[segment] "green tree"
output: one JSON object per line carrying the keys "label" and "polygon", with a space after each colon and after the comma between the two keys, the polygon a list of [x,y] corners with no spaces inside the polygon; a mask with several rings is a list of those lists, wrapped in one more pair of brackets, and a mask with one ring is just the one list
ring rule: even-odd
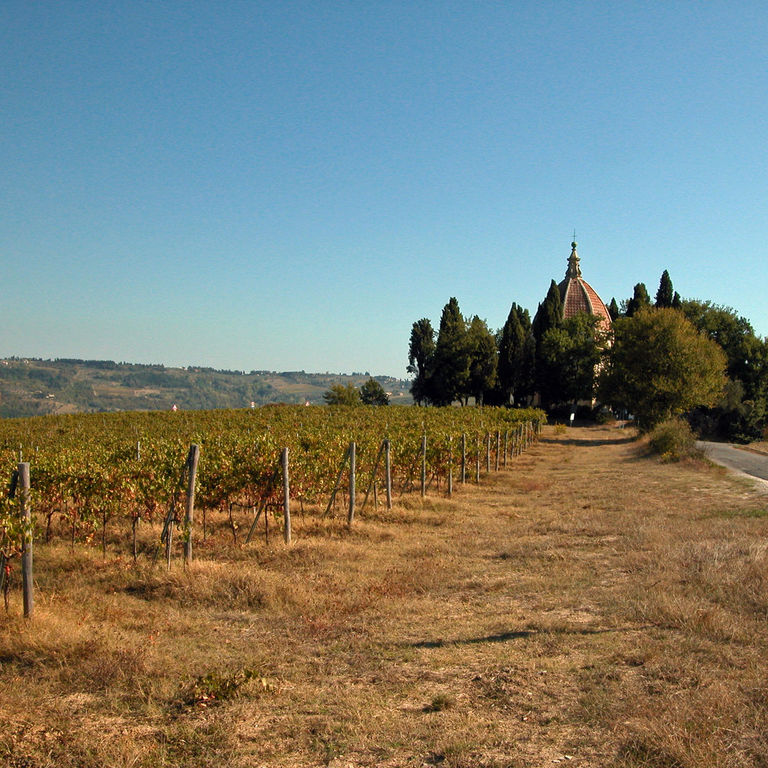
{"label": "green tree", "polygon": [[558,285],[553,279],[543,302],[539,304],[536,314],[533,321],[533,331],[537,341],[541,339],[546,331],[554,327],[559,327],[563,320],[563,310],[562,299]]}
{"label": "green tree", "polygon": [[555,382],[556,371],[552,370],[550,361],[543,351],[542,342],[548,331],[562,327],[563,319],[563,307],[559,288],[556,282],[552,280],[545,300],[538,307],[532,326],[536,343],[534,372],[535,388],[541,399],[542,404],[546,407],[557,401],[559,396]]}
{"label": "green tree", "polygon": [[750,322],[731,308],[717,305],[709,301],[687,300],[682,303],[682,311],[698,330],[717,343],[725,352],[727,359],[727,372],[730,378],[739,380],[744,384],[749,397],[762,383],[761,359],[763,342],[756,335]]}
{"label": "green tree", "polygon": [[429,319],[423,318],[413,323],[410,339],[408,372],[414,375],[411,387],[411,393],[417,405],[422,405],[430,399],[431,378],[434,365],[435,347],[435,333]]}
{"label": "green tree", "polygon": [[595,393],[596,377],[606,346],[606,334],[600,330],[599,319],[592,314],[580,313],[565,320],[561,326],[550,328],[544,335],[541,342],[541,356],[551,379],[548,382],[549,396],[552,402],[575,403],[581,400],[592,400]]}
{"label": "green tree", "polygon": [[661,275],[660,282],[655,298],[655,307],[666,308],[672,307],[674,296],[673,285],[668,271],[665,269]]}
{"label": "green tree", "polygon": [[607,307],[612,321],[615,321],[620,315],[620,310],[615,298],[616,297],[612,298],[610,303]]}
{"label": "green tree", "polygon": [[644,283],[639,283],[634,286],[633,297],[627,301],[625,314],[628,318],[634,316],[640,309],[650,306],[650,298],[646,287]]}
{"label": "green tree", "polygon": [[716,305],[708,301],[688,300],[682,302],[682,311],[698,330],[717,343],[725,353],[727,361],[727,374],[736,386],[729,389],[729,397],[723,399],[709,416],[717,422],[717,431],[731,439],[747,440],[759,438],[765,428],[768,409],[768,347],[765,340],[758,337],[749,321],[731,308]]}
{"label": "green tree", "polygon": [[499,401],[503,403],[518,402],[531,393],[535,350],[535,343],[532,336],[530,317],[528,311],[513,303],[499,339],[498,375],[498,383],[501,394]]}
{"label": "green tree", "polygon": [[389,405],[389,397],[380,383],[371,377],[363,384],[360,390],[360,396],[362,403],[367,405],[384,406]]}
{"label": "green tree", "polygon": [[356,406],[361,404],[361,400],[360,391],[351,383],[346,385],[338,384],[334,384],[323,394],[323,398],[328,405]]}
{"label": "green tree", "polygon": [[682,313],[672,309],[643,308],[630,318],[620,318],[614,325],[614,342],[600,381],[600,400],[614,406],[623,407],[634,413],[639,427],[647,430],[675,415],[686,413],[696,406],[711,406],[724,391],[726,357],[716,343],[702,335]]}
{"label": "green tree", "polygon": [[458,400],[462,400],[466,394],[469,376],[469,357],[466,322],[461,314],[457,299],[452,297],[443,309],[435,348],[433,373],[430,378],[430,400],[436,405],[447,406]]}
{"label": "green tree", "polygon": [[467,330],[467,345],[469,361],[467,388],[467,393],[475,398],[475,402],[479,405],[483,405],[486,394],[496,386],[497,380],[497,347],[495,338],[489,329],[486,322],[475,315],[472,319]]}

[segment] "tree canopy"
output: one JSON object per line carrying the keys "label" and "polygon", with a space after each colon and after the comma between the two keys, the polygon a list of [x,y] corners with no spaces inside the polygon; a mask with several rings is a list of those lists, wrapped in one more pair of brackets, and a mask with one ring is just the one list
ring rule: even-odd
{"label": "tree canopy", "polygon": [[668,271],[665,269],[661,275],[660,282],[655,298],[655,307],[666,308],[672,307],[674,296],[673,285]]}
{"label": "tree canopy", "polygon": [[429,319],[423,318],[413,323],[411,331],[407,371],[415,376],[411,385],[411,393],[418,406],[430,401],[430,390],[432,370],[434,364],[435,344],[435,332]]}
{"label": "tree canopy", "polygon": [[452,297],[443,309],[434,354],[434,365],[431,378],[430,399],[436,405],[449,405],[465,397],[469,380],[469,349],[467,333],[467,325],[460,311],[458,301]]}
{"label": "tree canopy", "polygon": [[470,322],[467,332],[467,345],[469,361],[468,378],[466,390],[468,394],[474,397],[477,404],[482,405],[485,397],[485,393],[493,389],[497,383],[497,347],[495,338],[489,329],[486,322],[475,315]]}
{"label": "tree canopy", "polygon": [[641,309],[647,307],[651,304],[649,295],[646,287],[644,283],[638,283],[634,286],[632,298],[626,302],[625,316],[631,317]]}
{"label": "tree canopy", "polygon": [[501,403],[519,402],[524,398],[532,394],[535,354],[535,342],[532,335],[531,321],[528,311],[513,303],[506,321],[501,331],[499,342],[498,365],[498,385]]}
{"label": "tree canopy", "polygon": [[367,405],[382,406],[389,405],[389,398],[386,392],[380,383],[371,377],[360,387],[360,398],[363,404]]}
{"label": "tree canopy", "polygon": [[565,319],[560,288],[553,279],[532,323],[528,311],[513,302],[503,327],[495,332],[477,314],[466,320],[455,297],[443,307],[438,333],[426,317],[412,324],[407,371],[413,375],[411,391],[417,404],[445,405],[470,402],[508,406],[539,398],[542,408],[597,400],[614,408],[625,408],[634,413],[640,426],[646,429],[667,417],[683,413],[698,429],[738,439],[755,439],[765,434],[768,421],[768,340],[758,337],[748,321],[729,308],[698,300],[683,300],[673,286],[668,270],[663,271],[653,304],[644,283],[635,283],[632,298],[618,305],[614,298],[609,305],[614,330],[608,331],[594,316],[584,313]]}
{"label": "tree canopy", "polygon": [[607,344],[606,335],[600,328],[599,319],[594,315],[580,313],[572,317],[565,319],[559,327],[550,328],[544,335],[541,341],[541,359],[546,368],[549,379],[547,383],[550,400],[554,402],[575,403],[581,400],[592,400],[595,394],[596,376]]}
{"label": "tree canopy", "polygon": [[360,391],[351,383],[346,385],[338,384],[334,384],[323,394],[323,398],[328,405],[356,406],[361,404]]}
{"label": "tree canopy", "polygon": [[615,406],[623,407],[634,413],[638,424],[643,429],[649,429],[668,418],[685,412],[696,406],[713,405],[724,390],[726,357],[719,345],[699,333],[692,323],[680,312],[671,308],[655,309],[646,307],[631,317],[618,319],[614,325],[614,341],[606,368],[602,373],[600,385],[600,396],[602,400]]}

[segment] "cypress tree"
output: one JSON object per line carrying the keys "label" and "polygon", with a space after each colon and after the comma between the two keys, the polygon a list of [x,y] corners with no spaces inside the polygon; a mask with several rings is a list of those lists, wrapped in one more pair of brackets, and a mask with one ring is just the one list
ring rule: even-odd
{"label": "cypress tree", "polygon": [[533,322],[533,333],[535,340],[535,367],[534,374],[535,388],[541,396],[542,404],[547,405],[552,401],[552,389],[553,373],[550,362],[544,353],[542,341],[549,330],[562,328],[563,320],[563,311],[562,300],[557,282],[552,280],[545,300],[539,306]]}
{"label": "cypress tree", "polygon": [[608,306],[608,310],[612,321],[614,321],[620,316],[620,312],[619,307],[614,296]]}
{"label": "cypress tree", "polygon": [[639,283],[634,286],[633,297],[627,302],[626,313],[626,317],[632,317],[640,309],[644,307],[650,306],[650,298],[646,287],[643,283]]}
{"label": "cypress tree", "polygon": [[655,306],[661,308],[667,308],[672,307],[674,298],[672,281],[666,268],[661,275],[660,282],[655,298]]}
{"label": "cypress tree", "polygon": [[469,359],[467,393],[473,396],[477,405],[483,405],[486,393],[490,392],[497,383],[497,350],[496,341],[486,322],[475,315],[471,320],[467,333],[467,343]]}
{"label": "cypress tree", "polygon": [[463,399],[466,394],[469,375],[469,360],[466,322],[461,314],[457,299],[452,297],[443,309],[435,349],[433,373],[431,377],[430,398],[435,405],[449,405],[455,401]]}
{"label": "cypress tree", "polygon": [[430,400],[431,377],[434,365],[435,345],[435,333],[429,319],[423,318],[413,323],[410,340],[409,353],[409,364],[406,370],[415,376],[411,384],[411,393],[417,405],[421,405]]}
{"label": "cypress tree", "polygon": [[552,279],[547,295],[542,303],[538,307],[533,323],[533,332],[538,342],[549,328],[561,327],[563,319],[563,306],[559,288],[556,282]]}
{"label": "cypress tree", "polygon": [[511,400],[518,401],[530,392],[533,364],[533,353],[534,349],[530,317],[527,311],[513,303],[506,322],[501,332],[499,347],[498,376],[501,393],[501,402],[508,404]]}

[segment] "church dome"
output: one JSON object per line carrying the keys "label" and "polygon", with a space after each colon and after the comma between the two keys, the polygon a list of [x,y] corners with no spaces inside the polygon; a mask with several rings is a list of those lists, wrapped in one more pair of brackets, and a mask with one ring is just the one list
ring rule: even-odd
{"label": "church dome", "polygon": [[600,325],[607,331],[611,326],[611,318],[608,309],[597,293],[581,276],[580,259],[577,253],[577,243],[572,241],[572,251],[568,261],[568,266],[565,279],[558,285],[563,307],[563,318],[567,319],[579,313],[593,314],[600,318]]}

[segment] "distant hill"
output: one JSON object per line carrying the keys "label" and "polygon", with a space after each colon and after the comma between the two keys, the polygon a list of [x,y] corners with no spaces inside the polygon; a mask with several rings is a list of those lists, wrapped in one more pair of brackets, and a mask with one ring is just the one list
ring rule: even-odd
{"label": "distant hill", "polygon": [[[162,366],[70,359],[45,360],[26,358],[0,358],[0,417],[13,417],[60,413],[129,410],[169,410],[175,405],[181,409],[242,408],[270,403],[323,403],[323,394],[334,384],[359,386],[370,377],[367,373],[344,374],[292,372],[252,371],[248,373],[201,367],[174,368]],[[411,404],[409,381],[383,376],[374,376],[389,394],[392,404]]]}

